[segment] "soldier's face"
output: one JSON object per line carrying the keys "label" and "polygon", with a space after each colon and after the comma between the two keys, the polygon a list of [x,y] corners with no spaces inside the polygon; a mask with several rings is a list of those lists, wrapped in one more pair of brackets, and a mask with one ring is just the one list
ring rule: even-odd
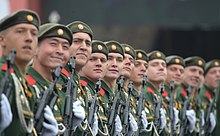
{"label": "soldier's face", "polygon": [[108,64],[106,73],[104,78],[110,79],[113,80],[117,79],[120,75],[122,70],[123,64],[123,59],[124,59],[122,55],[118,53],[109,53],[108,55],[108,59],[107,64]]}
{"label": "soldier's face", "polygon": [[184,67],[180,65],[174,64],[170,65],[167,67],[167,77],[166,82],[169,83],[170,83],[171,80],[174,81],[175,86],[176,85],[180,85],[181,84],[183,79]]}
{"label": "soldier's face", "polygon": [[198,86],[199,86],[202,81],[204,72],[203,69],[197,66],[189,66],[184,69],[183,82],[186,86],[190,86],[194,88]]}
{"label": "soldier's face", "polygon": [[143,80],[144,75],[146,75],[147,67],[147,62],[143,60],[135,60],[134,63],[134,68],[132,73],[130,77],[130,80],[137,84],[141,84]]}
{"label": "soldier's face", "polygon": [[165,81],[167,74],[166,64],[164,60],[159,59],[155,59],[150,61],[149,60],[147,72],[147,77],[148,77],[147,79],[151,82],[159,82],[157,83],[163,82]]}
{"label": "soldier's face", "polygon": [[0,44],[3,48],[3,54],[4,56],[8,56],[8,55],[13,48],[16,49],[16,53],[15,62],[17,64],[28,64],[36,53],[38,41],[38,30],[34,25],[28,24],[17,24],[19,25],[15,25],[3,31],[0,36]]}
{"label": "soldier's face", "polygon": [[106,55],[105,55],[102,53],[93,53],[92,52],[91,57],[87,63],[82,69],[80,72],[80,75],[83,76],[87,77],[89,79],[94,82],[95,82],[100,78],[102,79],[104,76],[106,72],[107,66],[107,59]]}
{"label": "soldier's face", "polygon": [[123,67],[121,75],[125,76],[126,78],[130,78],[132,72],[134,67],[134,59],[131,55],[127,54],[125,54],[125,57],[123,61]]}
{"label": "soldier's face", "polygon": [[210,69],[209,70],[206,74],[205,77],[205,84],[212,89],[216,88],[218,86],[220,79],[220,67],[214,67]]}
{"label": "soldier's face", "polygon": [[32,65],[41,65],[41,67],[49,68],[50,69],[55,69],[57,66],[62,65],[60,66],[65,66],[69,59],[70,55],[69,50],[70,46],[68,41],[65,39],[56,37],[52,37],[50,38],[46,38],[42,40],[39,44],[39,48],[36,56],[34,59],[34,64]]}
{"label": "soldier's face", "polygon": [[75,56],[76,58],[76,67],[83,67],[87,62],[91,55],[92,50],[91,45],[91,37],[86,33],[79,32],[77,33],[72,34],[73,36],[73,42],[70,48],[70,52],[71,56]]}

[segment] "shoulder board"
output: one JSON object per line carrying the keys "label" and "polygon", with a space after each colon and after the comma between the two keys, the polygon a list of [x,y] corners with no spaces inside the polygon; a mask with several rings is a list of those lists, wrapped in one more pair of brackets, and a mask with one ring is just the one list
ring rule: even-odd
{"label": "shoulder board", "polygon": [[36,84],[36,80],[30,75],[26,75],[26,79],[29,85],[34,86],[32,85]]}
{"label": "shoulder board", "polygon": [[70,73],[64,68],[62,68],[61,73],[64,74],[68,79],[70,77]]}
{"label": "shoulder board", "polygon": [[102,87],[99,92],[103,97],[105,93],[105,91]]}
{"label": "shoulder board", "polygon": [[168,95],[167,91],[165,89],[162,95],[163,97],[167,97]]}
{"label": "shoulder board", "polygon": [[187,95],[187,93],[185,89],[183,89],[182,88],[181,93],[185,98]]}
{"label": "shoulder board", "polygon": [[[1,69],[4,71],[6,71],[8,67],[6,63],[4,64],[3,64]],[[13,73],[14,71],[14,69],[10,69],[10,73]]]}
{"label": "shoulder board", "polygon": [[155,94],[155,93],[152,88],[148,87],[148,92],[153,93],[151,94]]}
{"label": "shoulder board", "polygon": [[206,91],[205,96],[209,101],[211,98],[211,94],[207,91]]}
{"label": "shoulder board", "polygon": [[89,84],[85,81],[83,80],[80,80],[80,83],[83,84],[81,85],[85,87]]}

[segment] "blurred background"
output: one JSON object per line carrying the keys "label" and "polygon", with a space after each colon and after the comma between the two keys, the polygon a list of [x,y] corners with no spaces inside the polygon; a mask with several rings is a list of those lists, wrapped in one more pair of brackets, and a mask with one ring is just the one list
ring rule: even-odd
{"label": "blurred background", "polygon": [[64,0],[1,0],[0,9],[0,18],[1,18],[10,13],[19,9],[31,9],[37,12],[40,16],[42,23],[53,22],[60,23],[65,25],[73,21],[80,20],[88,24],[92,29],[95,35],[95,39],[104,41],[111,40],[115,40],[121,43],[126,43],[131,45],[135,48],[140,48],[146,51],[147,53],[153,50],[159,50],[163,52],[167,55],[179,55],[185,58],[185,57],[197,55],[202,57],[207,61],[216,58],[220,58],[220,0],[140,0]]}

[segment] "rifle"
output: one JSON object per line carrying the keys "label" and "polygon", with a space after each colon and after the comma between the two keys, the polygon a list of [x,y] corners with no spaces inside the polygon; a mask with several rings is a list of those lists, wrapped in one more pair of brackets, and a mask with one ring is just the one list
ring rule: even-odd
{"label": "rifle", "polygon": [[122,123],[123,128],[122,132],[125,136],[128,132],[129,128],[129,123],[128,119],[129,117],[129,113],[131,113],[131,104],[130,106],[131,93],[133,89],[133,83],[131,80],[128,85],[128,96],[125,106],[123,117],[124,117]]}
{"label": "rifle", "polygon": [[170,136],[173,136],[175,132],[174,116],[174,109],[173,111],[174,105],[174,81],[172,81],[174,80],[170,81],[170,97],[169,106],[170,120],[170,128],[171,132],[170,130]]}
{"label": "rifle", "polygon": [[97,97],[101,87],[101,83],[102,83],[100,79],[96,82],[95,90],[96,92],[92,100],[91,99],[91,104],[89,108],[88,119],[88,123],[91,129],[93,127],[94,119],[94,113],[97,113],[98,109],[99,104],[98,106],[98,104]]}
{"label": "rifle", "polygon": [[6,70],[4,78],[1,79],[0,84],[0,101],[1,99],[1,94],[4,93],[7,97],[8,98],[9,98],[11,90],[12,84],[12,82],[11,84],[9,78],[10,74],[10,70],[13,69],[14,61],[16,53],[16,50],[14,49],[12,49],[10,54],[9,55],[9,56],[6,61],[7,63],[7,70]]}
{"label": "rifle", "polygon": [[155,107],[154,122],[154,123],[156,127],[157,132],[160,134],[162,130],[159,128],[161,123],[160,116],[160,110],[162,106],[162,95],[165,89],[165,88],[164,84],[161,84],[160,89],[160,94],[161,94],[158,100],[155,101],[157,101]]}
{"label": "rifle", "polygon": [[[116,97],[115,95],[110,111],[111,109],[111,113],[109,114],[108,121],[108,127],[110,131],[110,135],[114,135],[114,121],[117,115],[119,115],[121,109],[122,103],[120,99],[121,95],[121,92],[124,85],[124,78],[122,75],[118,83],[118,92],[116,93]],[[117,112],[116,110],[117,108]]]}
{"label": "rifle", "polygon": [[181,122],[182,120],[180,130],[180,134],[178,135],[183,136],[186,134],[186,129],[188,121],[187,120],[186,112],[190,107],[190,97],[189,96],[191,91],[191,87],[188,87],[186,90],[187,96],[186,97],[186,101],[185,99],[182,111],[182,117]]}
{"label": "rifle", "polygon": [[73,101],[74,103],[77,99],[76,98],[77,87],[74,81],[73,80],[75,79],[73,79],[75,71],[75,57],[71,57],[70,62],[70,79],[68,79],[66,90],[65,97],[66,98],[65,101],[65,106],[64,113],[63,122],[66,128],[66,129],[63,135],[65,136],[69,136],[70,135],[74,132],[74,128],[72,127],[73,125],[72,126],[73,114],[72,108],[73,106]]}
{"label": "rifle", "polygon": [[38,108],[35,113],[35,121],[34,125],[36,132],[40,135],[42,135],[42,131],[44,118],[44,111],[43,111],[46,106],[46,105],[50,105],[49,106],[52,110],[56,102],[58,95],[54,92],[56,89],[56,85],[58,78],[59,78],[62,67],[60,66],[58,66],[53,74],[53,82],[50,84],[49,88],[45,90],[38,106]]}
{"label": "rifle", "polygon": [[204,133],[205,131],[204,135],[207,136],[211,135],[209,131],[208,131],[210,124],[210,114],[214,111],[214,107],[216,102],[216,94],[218,90],[218,87],[216,88],[212,91],[212,99],[211,99],[205,114],[205,125],[203,127]]}
{"label": "rifle", "polygon": [[144,75],[142,83],[142,88],[141,93],[139,97],[137,108],[137,113],[136,111],[137,115],[136,113],[137,117],[138,121],[137,120],[138,125],[138,129],[136,133],[136,136],[140,136],[139,135],[141,132],[142,124],[141,117],[141,113],[144,109],[145,99],[145,90],[146,92],[145,87],[146,83],[147,79],[146,80],[146,75]]}

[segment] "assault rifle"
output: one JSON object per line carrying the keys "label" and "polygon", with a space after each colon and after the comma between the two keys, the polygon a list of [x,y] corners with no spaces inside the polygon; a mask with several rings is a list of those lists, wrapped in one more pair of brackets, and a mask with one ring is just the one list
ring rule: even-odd
{"label": "assault rifle", "polygon": [[138,122],[137,120],[138,125],[138,129],[136,133],[136,136],[140,136],[139,135],[141,132],[142,124],[141,117],[141,113],[144,109],[145,99],[145,91],[146,93],[145,87],[147,79],[146,80],[146,75],[144,75],[142,83],[142,88],[141,93],[138,100],[137,110],[136,114],[137,112],[137,116]]}
{"label": "assault rifle", "polygon": [[70,66],[69,64],[70,70],[70,79],[68,79],[67,85],[65,93],[65,105],[63,121],[64,125],[66,128],[65,133],[64,131],[64,136],[68,136],[73,134],[72,133],[74,132],[73,123],[73,121],[72,121],[74,117],[73,114],[72,108],[73,106],[73,102],[77,101],[76,100],[76,98],[77,86],[73,80],[74,80],[75,66],[75,57],[71,57],[70,62]]}
{"label": "assault rifle", "polygon": [[175,132],[175,128],[174,117],[174,108],[173,110],[174,106],[174,81],[172,81],[174,80],[170,81],[170,96],[169,107],[170,121],[170,128],[171,132],[170,130],[170,136],[173,136]]}

